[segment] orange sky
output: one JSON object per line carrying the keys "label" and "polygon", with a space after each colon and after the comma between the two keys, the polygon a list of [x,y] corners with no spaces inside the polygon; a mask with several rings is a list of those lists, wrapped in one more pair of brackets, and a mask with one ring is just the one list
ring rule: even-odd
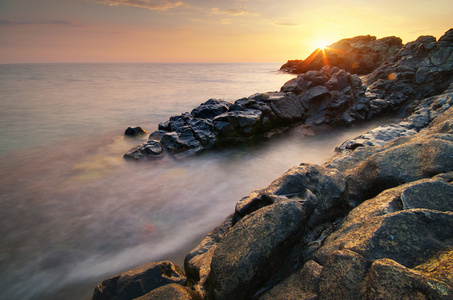
{"label": "orange sky", "polygon": [[449,0],[402,0],[398,1],[338,0],[311,1],[295,0],[80,0],[0,0],[0,63],[45,62],[284,62],[289,59],[302,59],[309,55],[320,43],[329,44],[343,38],[369,34],[379,37],[395,35],[407,42],[414,40],[421,35],[434,35],[437,39],[452,27],[453,1]]}

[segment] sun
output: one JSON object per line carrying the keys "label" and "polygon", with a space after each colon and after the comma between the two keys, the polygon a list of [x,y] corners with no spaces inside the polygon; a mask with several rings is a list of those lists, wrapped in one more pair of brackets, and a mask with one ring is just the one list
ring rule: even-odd
{"label": "sun", "polygon": [[324,50],[328,47],[329,43],[327,40],[323,39],[319,39],[314,43],[315,49],[319,49]]}

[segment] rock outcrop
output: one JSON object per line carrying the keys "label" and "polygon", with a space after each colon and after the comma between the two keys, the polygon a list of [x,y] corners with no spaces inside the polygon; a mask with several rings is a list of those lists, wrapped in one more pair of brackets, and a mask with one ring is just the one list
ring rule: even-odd
{"label": "rock outcrop", "polygon": [[437,42],[435,37],[429,36],[424,36],[420,37],[415,41],[408,43],[398,52],[394,58],[387,61],[373,72],[364,78],[364,83],[367,87],[367,96],[369,97],[371,106],[370,115],[396,110],[411,104],[414,101],[442,93],[453,81],[453,29],[449,29]]}
{"label": "rock outcrop", "polygon": [[359,77],[342,70],[326,66],[320,71],[312,71],[302,74],[286,83],[279,92],[271,92],[254,94],[247,98],[240,99],[232,103],[212,98],[191,111],[178,116],[173,116],[166,122],[159,124],[158,130],[151,134],[148,141],[131,149],[124,157],[130,159],[154,159],[162,157],[163,152],[167,153],[176,158],[185,158],[209,149],[227,146],[252,143],[269,136],[279,128],[304,122],[314,124],[348,124],[356,120],[364,119],[369,108],[368,101]]}
{"label": "rock outcrop", "polygon": [[[339,154],[321,166],[303,163],[290,169],[267,187],[252,192],[237,203],[235,211],[210,233],[186,256],[184,264],[185,275],[175,266],[168,262],[146,265],[104,281],[95,290],[93,299],[274,299],[453,299],[453,160],[453,85],[448,71],[440,71],[438,78],[433,70],[424,87],[434,82],[445,87],[443,92],[435,96],[437,89],[430,91],[424,98],[416,99],[410,93],[405,101],[409,115],[399,123],[379,127],[344,143],[338,147]],[[363,99],[363,90],[355,86],[354,76],[342,71],[325,68],[320,71],[306,73],[285,84],[280,93],[258,94],[229,104],[218,100],[202,105],[191,113],[171,118],[150,136],[160,138],[159,144],[168,145],[161,138],[168,134],[189,146],[209,145],[210,135],[217,140],[238,138],[230,132],[241,132],[240,137],[251,137],[264,127],[271,128],[301,118],[294,111],[302,105],[306,120],[322,118],[329,121],[338,122],[339,115],[330,115],[330,101],[323,102],[326,97],[333,99],[333,90],[345,94],[340,86],[347,82],[354,94],[353,106],[340,105],[338,110],[357,117],[363,115],[362,110],[354,110]],[[187,126],[205,120],[212,120],[205,134],[206,140],[191,141],[189,133],[179,134],[187,130]],[[439,52],[450,53],[449,46],[453,39],[450,31],[431,47],[436,50],[427,56],[432,63]],[[304,107],[304,97],[317,98],[316,105]],[[413,89],[422,95],[428,90],[412,81]],[[380,100],[392,102],[392,93]],[[437,71],[451,62],[438,63]],[[388,85],[400,81],[397,75]],[[345,74],[336,78],[338,72]],[[211,128],[223,129],[214,132]]]}
{"label": "rock outcrop", "polygon": [[394,57],[397,52],[401,49],[403,45],[401,39],[397,37],[386,37],[378,39],[374,36],[366,35],[368,36],[359,36],[347,39],[343,39],[328,46],[323,49],[317,49],[304,60],[290,60],[281,66],[280,70],[286,72],[296,74],[301,74],[313,70],[317,71],[327,64],[333,67],[337,67],[353,74],[364,75],[369,74],[381,65],[385,61]]}

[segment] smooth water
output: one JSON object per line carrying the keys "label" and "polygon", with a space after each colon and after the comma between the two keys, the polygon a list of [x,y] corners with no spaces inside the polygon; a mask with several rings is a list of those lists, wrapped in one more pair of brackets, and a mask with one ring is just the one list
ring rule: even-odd
{"label": "smooth water", "polygon": [[159,123],[174,115],[189,111],[210,98],[219,98],[232,101],[256,93],[276,90],[293,76],[278,73],[279,64],[26,64],[22,65],[0,65],[0,278],[0,299],[89,299],[96,284],[106,278],[146,262],[170,259],[182,267],[184,255],[229,214],[233,212],[235,203],[253,190],[265,187],[291,167],[302,162],[322,164],[334,154],[334,148],[344,141],[377,126],[376,122],[348,128],[318,128],[316,136],[307,136],[297,129],[258,147],[222,151],[179,162],[168,159],[156,162],[133,163],[122,160],[123,153],[140,142],[122,138],[124,131],[129,125],[140,125],[153,132]]}

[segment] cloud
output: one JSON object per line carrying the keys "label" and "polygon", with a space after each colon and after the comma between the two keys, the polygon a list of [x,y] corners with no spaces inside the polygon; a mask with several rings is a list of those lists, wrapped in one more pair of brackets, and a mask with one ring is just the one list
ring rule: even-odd
{"label": "cloud", "polygon": [[72,22],[61,20],[38,21],[22,21],[6,19],[0,19],[0,26],[10,26],[31,25],[54,25],[75,26],[81,26]]}
{"label": "cloud", "polygon": [[255,16],[259,14],[255,13],[249,11],[245,9],[239,8],[225,9],[221,10],[218,8],[213,8],[212,11],[212,13],[217,14],[225,14],[234,16],[247,15],[251,15]]}
{"label": "cloud", "polygon": [[300,24],[285,22],[275,22],[272,24],[276,25],[281,26],[297,26]]}
{"label": "cloud", "polygon": [[164,0],[90,0],[93,2],[101,4],[105,4],[111,6],[116,6],[121,5],[126,6],[130,6],[149,9],[150,10],[155,10],[162,11],[166,10],[180,6],[183,2],[175,2]]}

